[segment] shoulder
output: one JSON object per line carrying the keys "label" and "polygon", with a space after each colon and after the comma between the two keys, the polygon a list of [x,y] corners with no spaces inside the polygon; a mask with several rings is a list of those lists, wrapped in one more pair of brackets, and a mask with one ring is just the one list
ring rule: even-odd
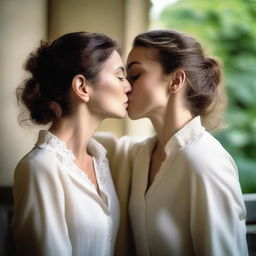
{"label": "shoulder", "polygon": [[119,138],[113,133],[109,132],[96,132],[93,137],[94,139],[103,145],[112,144],[112,145],[116,145],[120,144],[127,145],[129,146],[134,144],[137,142],[143,140],[139,138],[133,138],[129,136],[123,136]]}
{"label": "shoulder", "polygon": [[33,177],[38,176],[42,176],[48,174],[54,174],[54,171],[58,168],[59,162],[57,155],[53,152],[35,147],[27,154],[20,160],[16,167],[15,172],[15,176],[19,176],[21,175]]}
{"label": "shoulder", "polygon": [[147,138],[142,139],[134,145],[134,149],[136,153],[140,153],[148,150],[148,148],[151,148],[153,143],[154,144],[155,144],[157,139],[157,137],[156,136],[152,136]]}
{"label": "shoulder", "polygon": [[105,132],[98,132],[96,133],[95,133],[94,137],[98,142],[102,144],[105,149],[107,150],[108,154],[114,153],[117,154],[132,154],[132,152],[135,152],[141,147],[139,146],[145,142],[145,138],[136,138],[128,136],[123,136],[119,138],[115,135],[113,133]]}
{"label": "shoulder", "polygon": [[218,140],[215,139],[212,135],[207,132],[204,132],[201,137],[194,141],[193,141],[186,146],[181,153],[185,164],[186,174],[190,181],[191,191],[198,191],[198,193],[204,194],[203,198],[211,198],[213,201],[215,197],[218,201],[219,205],[221,205],[221,201],[225,202],[225,206],[233,204],[236,205],[239,216],[241,219],[245,219],[245,209],[237,168],[235,162],[229,154],[223,147]]}
{"label": "shoulder", "polygon": [[210,133],[204,132],[201,136],[187,144],[181,151],[182,158],[193,171],[200,176],[205,175],[213,175],[217,174],[222,176],[229,175],[233,176],[234,178],[238,179],[237,167],[234,161],[230,155],[223,147],[220,142],[213,137]]}

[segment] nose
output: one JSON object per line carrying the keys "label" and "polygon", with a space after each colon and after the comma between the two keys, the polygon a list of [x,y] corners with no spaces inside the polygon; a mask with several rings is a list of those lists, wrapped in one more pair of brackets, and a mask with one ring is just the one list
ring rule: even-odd
{"label": "nose", "polygon": [[131,92],[132,88],[128,80],[126,78],[125,81],[124,88],[125,94],[129,94],[127,93]]}

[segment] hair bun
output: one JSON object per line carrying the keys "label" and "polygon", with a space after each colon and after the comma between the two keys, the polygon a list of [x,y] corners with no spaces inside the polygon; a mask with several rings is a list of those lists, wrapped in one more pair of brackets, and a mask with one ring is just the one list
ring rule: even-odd
{"label": "hair bun", "polygon": [[206,57],[208,58],[205,58],[205,62],[204,64],[205,70],[206,68],[208,72],[208,76],[211,81],[213,81],[210,83],[216,87],[217,87],[220,82],[221,76],[221,72],[219,63],[214,59],[210,57]]}
{"label": "hair bun", "polygon": [[62,114],[62,112],[60,104],[54,101],[47,101],[40,99],[38,103],[39,103],[37,107],[36,111],[30,110],[31,115],[31,119],[34,123],[39,124],[46,124],[50,122],[54,121],[60,118]]}
{"label": "hair bun", "polygon": [[51,62],[50,57],[50,49],[51,43],[49,42],[41,41],[40,47],[39,47],[37,51],[30,54],[25,65],[25,70],[30,72],[34,78],[38,80],[40,79],[40,75],[45,68],[48,67]]}
{"label": "hair bun", "polygon": [[[20,121],[30,120],[34,123],[39,124],[45,124],[56,121],[60,118],[68,115],[72,113],[72,104],[70,104],[70,90],[73,77],[78,74],[82,74],[94,85],[104,64],[111,55],[113,51],[119,49],[118,45],[110,38],[102,34],[85,32],[77,32],[63,35],[52,42],[41,41],[40,46],[33,52],[28,57],[24,67],[29,74],[29,79],[25,80],[20,87],[17,88],[16,93],[18,103],[23,105],[29,111],[29,117]],[[21,114],[26,113],[24,110]]]}
{"label": "hair bun", "polygon": [[17,96],[18,102],[23,102],[28,109],[29,110],[32,122],[36,123],[37,124],[46,124],[61,117],[62,113],[61,107],[60,106],[58,102],[48,100],[44,97],[42,95],[41,91],[40,86],[36,79],[32,78],[31,78],[27,80],[26,80],[24,88],[17,88]]}

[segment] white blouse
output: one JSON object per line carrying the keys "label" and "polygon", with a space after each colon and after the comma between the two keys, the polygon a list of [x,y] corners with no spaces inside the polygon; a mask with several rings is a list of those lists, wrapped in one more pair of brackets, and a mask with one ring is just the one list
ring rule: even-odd
{"label": "white blouse", "polygon": [[[166,157],[159,170],[151,186],[147,189],[150,160],[152,151],[156,141],[156,137],[150,138],[141,143],[130,146],[126,145],[132,142],[125,140],[115,141],[115,147],[119,149],[119,153],[127,157],[126,167],[115,161],[115,155],[109,154],[108,158],[113,169],[114,179],[117,185],[122,182],[130,191],[127,199],[126,191],[117,190],[120,202],[129,203],[129,212],[137,255],[144,256],[148,255],[189,256],[195,255],[200,256],[248,256],[246,238],[246,227],[245,222],[246,212],[238,177],[236,165],[231,157],[216,139],[207,132],[201,125],[200,117],[196,117],[186,125],[171,138],[165,147]],[[121,178],[129,175],[125,173],[131,173],[131,187],[127,185],[127,179]],[[121,224],[127,227],[123,231],[127,233],[129,220],[121,220]],[[100,139],[107,148],[108,140]],[[109,152],[117,154],[111,147]]]}
{"label": "white blouse", "polygon": [[13,232],[17,249],[18,255],[72,256],[89,255],[87,256],[113,255],[114,247],[119,221],[119,204],[109,169],[108,162],[105,155],[106,151],[97,141],[91,140],[88,147],[88,151],[93,157],[94,168],[99,188],[99,195],[95,186],[84,172],[77,167],[74,162],[75,157],[62,141],[47,131],[40,131],[38,141],[33,149],[20,161],[15,170],[14,185],[14,214],[12,224]]}

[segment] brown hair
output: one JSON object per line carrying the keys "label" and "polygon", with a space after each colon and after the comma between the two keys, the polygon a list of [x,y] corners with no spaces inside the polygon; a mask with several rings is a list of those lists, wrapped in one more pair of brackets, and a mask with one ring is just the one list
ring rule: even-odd
{"label": "brown hair", "polygon": [[180,68],[183,69],[186,74],[187,88],[186,98],[191,112],[194,116],[200,115],[201,116],[205,126],[212,129],[216,128],[220,123],[220,116],[217,117],[216,113],[220,110],[219,106],[223,106],[225,105],[216,103],[226,103],[226,98],[223,90],[220,98],[220,89],[221,72],[219,63],[213,58],[209,57],[205,57],[201,45],[192,37],[181,32],[170,30],[155,30],[144,33],[138,35],[134,40],[133,47],[140,46],[155,49],[157,54],[157,59],[162,66],[164,74],[168,74]]}
{"label": "brown hair", "polygon": [[36,124],[47,124],[56,121],[61,117],[69,114],[71,110],[69,102],[69,91],[73,77],[78,74],[82,74],[89,82],[93,84],[97,81],[99,73],[104,63],[110,56],[114,50],[119,50],[117,43],[110,38],[102,34],[83,32],[77,32],[64,35],[52,42],[41,42],[40,46],[35,52],[31,53],[26,62],[25,66],[25,70],[29,72],[31,76],[16,90],[17,102],[25,105],[29,112],[29,119]]}

